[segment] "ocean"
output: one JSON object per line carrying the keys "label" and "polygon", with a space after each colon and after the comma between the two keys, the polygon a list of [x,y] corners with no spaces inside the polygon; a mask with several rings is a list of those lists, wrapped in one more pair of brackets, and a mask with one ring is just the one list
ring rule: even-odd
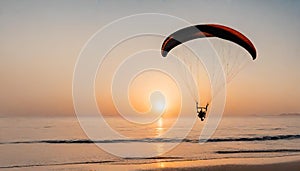
{"label": "ocean", "polygon": [[[103,137],[99,139],[90,140],[81,128],[76,117],[0,117],[0,170],[12,170],[25,168],[29,169],[38,167],[49,168],[53,171],[53,166],[67,167],[75,165],[102,164],[107,165],[124,164],[128,165],[133,164],[143,164],[147,163],[204,160],[234,158],[265,158],[287,156],[300,156],[300,116],[287,115],[283,116],[224,116],[221,121],[216,131],[208,141],[203,143],[199,143],[199,136],[205,123],[198,120],[193,128],[184,139],[176,137],[158,137],[167,130],[174,120],[170,119],[165,119],[158,124],[142,125],[137,129],[130,127],[119,118],[107,118],[109,124],[120,133],[129,137],[125,139],[114,139]],[[149,151],[164,152],[164,147],[169,144],[177,145],[169,151],[158,156],[148,157],[130,157],[124,158],[116,156],[104,151],[99,146],[103,145],[115,147],[121,147],[128,144],[130,148],[134,148],[133,152],[138,150],[145,151]],[[143,149],[145,143],[152,148]],[[189,118],[186,118],[186,122],[189,122]],[[186,129],[182,127],[178,131]]]}

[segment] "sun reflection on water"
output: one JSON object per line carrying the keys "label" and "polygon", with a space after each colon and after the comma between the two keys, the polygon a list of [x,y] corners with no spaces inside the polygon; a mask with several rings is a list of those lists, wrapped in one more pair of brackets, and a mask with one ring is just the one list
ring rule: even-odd
{"label": "sun reflection on water", "polygon": [[164,168],[165,166],[163,162],[159,162],[161,163],[157,163],[159,164],[159,168]]}
{"label": "sun reflection on water", "polygon": [[164,129],[163,126],[164,125],[163,122],[163,118],[161,117],[162,118],[158,119],[156,127],[156,136],[158,136],[162,135]]}

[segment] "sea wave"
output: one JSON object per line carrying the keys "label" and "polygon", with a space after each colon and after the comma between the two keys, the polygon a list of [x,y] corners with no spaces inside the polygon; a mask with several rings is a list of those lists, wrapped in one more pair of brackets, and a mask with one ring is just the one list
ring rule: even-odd
{"label": "sea wave", "polygon": [[229,150],[217,151],[214,153],[223,154],[227,154],[242,153],[271,153],[286,152],[300,152],[300,149],[259,149],[257,150]]}
{"label": "sea wave", "polygon": [[132,143],[136,142],[141,143],[176,143],[180,142],[191,143],[197,143],[205,141],[208,142],[227,142],[248,141],[268,141],[285,140],[300,139],[300,134],[295,134],[297,135],[282,135],[264,136],[244,137],[217,138],[207,139],[209,140],[190,139],[184,138],[186,139],[174,138],[153,138],[131,139],[121,139],[105,140],[101,140],[79,139],[75,139],[57,140],[53,139],[47,140],[43,140],[23,141],[1,142],[0,143],[1,144],[38,144],[42,143],[53,144],[79,144],[100,143]]}
{"label": "sea wave", "polygon": [[19,168],[33,167],[42,166],[52,166],[69,165],[74,165],[91,164],[95,164],[112,163],[116,161],[83,161],[81,162],[74,162],[58,163],[42,164],[33,164],[17,165],[12,165],[4,166],[0,166],[0,169],[4,169]]}

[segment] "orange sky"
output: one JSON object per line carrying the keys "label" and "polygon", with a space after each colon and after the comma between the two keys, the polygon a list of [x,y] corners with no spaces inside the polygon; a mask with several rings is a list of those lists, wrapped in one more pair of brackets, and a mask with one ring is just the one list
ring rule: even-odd
{"label": "orange sky", "polygon": [[[151,2],[122,3],[104,2],[100,5],[95,2],[62,2],[55,4],[49,1],[38,2],[30,1],[0,1],[0,8],[0,80],[1,84],[0,91],[0,115],[11,116],[18,115],[27,116],[31,115],[38,116],[57,116],[74,115],[72,100],[72,84],[73,72],[78,55],[82,47],[91,35],[106,24],[118,18],[136,13],[149,12],[165,13],[183,18],[193,23],[220,23],[234,27],[247,35],[254,43],[258,52],[257,60],[247,65],[230,83],[227,90],[226,115],[273,114],[292,112],[300,112],[300,89],[298,85],[300,77],[299,66],[300,61],[298,48],[300,43],[299,36],[300,25],[299,21],[300,13],[298,1],[274,1],[270,2],[252,1],[230,1],[214,2],[208,1],[205,8],[198,9],[204,3],[167,2],[163,1]],[[179,96],[174,83],[161,73],[150,79],[146,79],[148,72],[135,80],[129,92],[138,91],[139,95],[130,92],[130,99],[135,109],[142,112],[148,109],[149,105],[146,99],[150,93],[143,93],[143,91],[161,90],[165,95],[168,106],[167,111],[174,114],[178,110]],[[107,102],[104,110],[113,111],[113,107]],[[144,85],[140,82],[148,81],[157,83]],[[105,97],[109,94],[100,94],[101,97]],[[158,83],[157,79],[164,81]]]}

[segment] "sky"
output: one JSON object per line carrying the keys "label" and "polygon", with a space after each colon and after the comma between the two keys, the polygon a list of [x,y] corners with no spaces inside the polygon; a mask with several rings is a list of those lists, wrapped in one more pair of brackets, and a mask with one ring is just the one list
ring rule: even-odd
{"label": "sky", "polygon": [[[256,60],[241,71],[228,85],[225,115],[275,114],[300,112],[300,86],[298,86],[300,79],[299,65],[300,61],[299,47],[300,43],[299,37],[300,27],[300,2],[291,0],[281,1],[249,1],[243,0],[211,1],[170,1],[166,0],[156,1],[29,1],[1,0],[0,5],[0,84],[0,115],[17,116],[74,116],[72,97],[72,85],[73,73],[78,55],[86,42],[95,32],[110,22],[125,16],[142,13],[161,13],[176,16],[195,24],[204,23],[218,23],[231,26],[246,34],[255,44],[258,55]],[[133,95],[132,100],[140,102],[139,97]],[[142,104],[138,104],[135,109],[143,111],[144,108],[139,108]],[[175,104],[167,110],[177,109]],[[96,96],[101,96],[101,92]],[[137,82],[135,86],[141,83]]]}

